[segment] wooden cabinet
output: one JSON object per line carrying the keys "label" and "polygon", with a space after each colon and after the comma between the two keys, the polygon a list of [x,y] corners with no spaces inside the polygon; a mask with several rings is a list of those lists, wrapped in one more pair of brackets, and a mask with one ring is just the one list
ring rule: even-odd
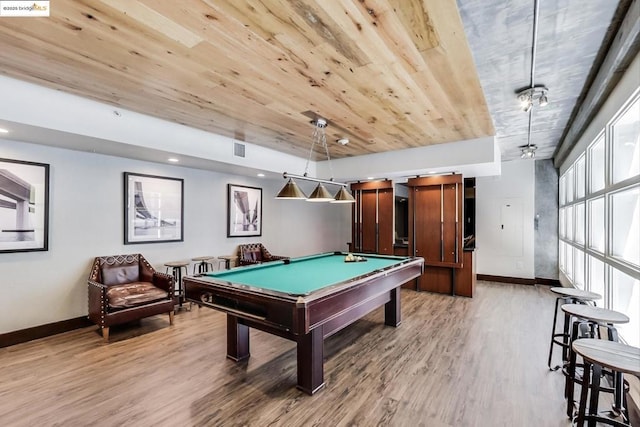
{"label": "wooden cabinet", "polygon": [[463,250],[463,267],[456,272],[455,277],[455,286],[454,291],[455,295],[470,297],[473,297],[473,295],[476,283],[476,273],[475,250]]}
{"label": "wooden cabinet", "polygon": [[356,202],[353,207],[352,216],[353,220],[352,229],[352,248],[354,252],[367,253],[374,253],[390,255],[394,255],[394,200],[393,183],[389,181],[374,181],[376,182],[355,183],[350,186]]}
{"label": "wooden cabinet", "polygon": [[432,292],[455,294],[456,275],[463,266],[463,214],[463,197],[464,189],[461,175],[444,175],[409,179],[407,183],[409,187],[409,255],[424,257],[425,263],[425,273],[418,279],[418,289]]}

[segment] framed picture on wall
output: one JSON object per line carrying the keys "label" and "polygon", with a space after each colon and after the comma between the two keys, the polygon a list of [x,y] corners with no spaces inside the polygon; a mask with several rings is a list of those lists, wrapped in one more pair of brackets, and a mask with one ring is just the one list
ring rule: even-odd
{"label": "framed picture on wall", "polygon": [[227,237],[261,236],[262,232],[262,189],[260,188],[228,184],[228,198]]}
{"label": "framed picture on wall", "polygon": [[124,244],[175,242],[183,241],[183,222],[184,204],[183,193],[184,183],[182,179],[124,172]]}
{"label": "framed picture on wall", "polygon": [[0,158],[0,253],[36,251],[48,251],[49,191],[49,165],[40,163]]}

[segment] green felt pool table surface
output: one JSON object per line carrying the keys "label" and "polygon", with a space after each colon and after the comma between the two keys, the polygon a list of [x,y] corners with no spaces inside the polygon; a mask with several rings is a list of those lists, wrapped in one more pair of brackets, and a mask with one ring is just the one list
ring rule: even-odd
{"label": "green felt pool table surface", "polygon": [[365,275],[405,262],[408,258],[402,257],[371,255],[361,255],[368,261],[364,262],[345,262],[346,253],[325,253],[303,257],[292,258],[289,263],[277,261],[246,267],[241,267],[230,270],[206,273],[206,276],[238,284],[294,295],[307,295],[315,291]]}

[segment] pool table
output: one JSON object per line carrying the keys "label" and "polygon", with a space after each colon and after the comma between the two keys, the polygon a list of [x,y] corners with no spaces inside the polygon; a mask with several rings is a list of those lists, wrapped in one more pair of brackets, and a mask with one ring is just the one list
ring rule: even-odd
{"label": "pool table", "polygon": [[212,272],[184,278],[186,300],[225,312],[227,316],[227,357],[235,361],[243,360],[249,357],[249,328],[254,328],[297,342],[297,387],[308,394],[313,394],[324,386],[323,363],[323,340],[377,308],[384,305],[385,325],[397,326],[401,323],[400,288],[402,284],[421,275],[424,262],[422,258],[360,254],[366,260],[359,262],[345,262],[346,252],[332,252],[222,271]]}

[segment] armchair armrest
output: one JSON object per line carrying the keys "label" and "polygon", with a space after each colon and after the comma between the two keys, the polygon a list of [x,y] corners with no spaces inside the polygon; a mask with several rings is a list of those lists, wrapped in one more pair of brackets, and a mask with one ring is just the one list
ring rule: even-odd
{"label": "armchair armrest", "polygon": [[171,297],[174,293],[174,279],[171,275],[155,271],[154,272],[152,278],[153,285],[168,292]]}
{"label": "armchair armrest", "polygon": [[90,319],[101,319],[103,313],[105,312],[107,304],[106,303],[106,292],[107,286],[92,280],[88,280],[88,315]]}

